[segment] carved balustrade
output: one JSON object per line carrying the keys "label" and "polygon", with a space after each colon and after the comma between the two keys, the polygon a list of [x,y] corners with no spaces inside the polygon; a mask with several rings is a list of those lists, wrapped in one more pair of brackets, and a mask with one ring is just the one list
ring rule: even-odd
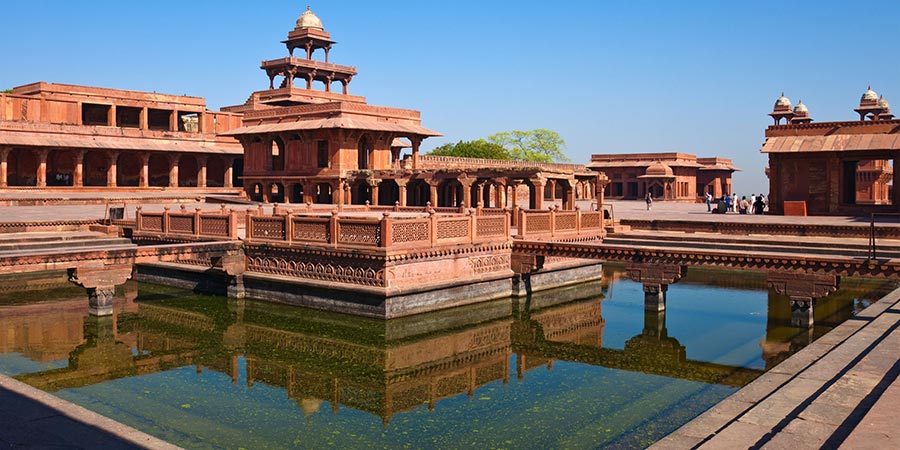
{"label": "carved balustrade", "polygon": [[579,209],[572,211],[562,211],[554,209],[546,210],[527,210],[523,209],[518,211],[518,230],[516,238],[521,239],[574,239],[603,237],[604,229],[602,217],[602,211],[590,211],[586,212]]}
{"label": "carved balustrade", "polygon": [[141,207],[137,207],[134,231],[136,236],[152,235],[166,237],[205,239],[215,238],[224,239],[237,239],[237,215],[234,210],[226,211],[223,207],[220,211],[205,212],[198,208],[192,212],[188,211],[183,207],[179,210],[173,212],[167,207],[161,212],[144,212]]}
{"label": "carved balustrade", "polygon": [[249,213],[246,217],[246,239],[251,242],[277,242],[321,245],[333,247],[351,247],[398,249],[426,248],[449,245],[466,245],[509,241],[510,236],[509,215],[441,214],[431,213],[427,216],[393,217],[390,212],[384,212],[381,218],[341,216],[336,210],[330,216],[318,215],[295,215],[291,210],[283,214],[266,215]]}

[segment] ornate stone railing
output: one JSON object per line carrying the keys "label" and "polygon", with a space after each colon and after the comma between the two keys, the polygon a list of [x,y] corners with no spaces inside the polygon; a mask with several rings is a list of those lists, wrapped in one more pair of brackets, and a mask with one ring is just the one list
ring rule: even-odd
{"label": "ornate stone railing", "polygon": [[548,210],[527,210],[523,209],[519,211],[517,239],[566,239],[602,237],[604,233],[603,211],[591,211],[587,212],[577,209],[572,211],[552,209]]}
{"label": "ornate stone railing", "polygon": [[141,207],[137,207],[134,229],[135,235],[153,235],[167,237],[200,238],[206,239],[211,238],[237,239],[237,215],[234,210],[227,211],[223,208],[214,212],[204,212],[199,208],[192,212],[188,211],[183,205],[180,210],[172,211],[167,207],[161,212],[144,212]]}
{"label": "ornate stone railing", "polygon": [[[537,168],[542,170],[562,172],[587,172],[588,170],[585,165],[576,164],[554,163],[546,163],[526,161],[458,157],[431,155],[420,155],[419,160],[419,169],[435,169],[458,168],[472,169],[483,168]],[[402,163],[411,166],[411,160],[406,160]]]}
{"label": "ornate stone railing", "polygon": [[414,217],[392,216],[391,212],[383,212],[381,217],[342,217],[338,211],[333,211],[330,216],[314,215],[295,215],[291,210],[282,214],[267,215],[248,213],[246,220],[246,239],[251,242],[280,242],[338,247],[387,248],[391,249],[424,248],[447,245],[463,245],[507,241],[510,237],[509,216],[504,215],[446,214],[436,214],[433,210],[426,216]]}

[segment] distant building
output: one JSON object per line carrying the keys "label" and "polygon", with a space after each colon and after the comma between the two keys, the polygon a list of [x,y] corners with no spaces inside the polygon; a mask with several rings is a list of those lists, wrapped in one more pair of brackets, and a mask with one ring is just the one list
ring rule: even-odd
{"label": "distant building", "polygon": [[14,88],[10,93],[0,94],[0,187],[98,187],[121,188],[172,187],[230,187],[239,182],[243,150],[236,139],[218,134],[240,125],[240,114],[208,111],[203,98],[39,82]]}
{"label": "distant building", "polygon": [[895,204],[893,199],[898,198],[897,185],[893,181],[893,168],[900,154],[900,120],[895,120],[887,101],[869,88],[863,93],[859,106],[853,110],[860,115],[858,121],[812,123],[807,107],[800,102],[792,109],[790,100],[783,95],[777,99],[773,112],[769,114],[776,122],[765,131],[766,141],[761,151],[769,156],[768,174],[770,183],[769,210],[774,213],[845,214],[855,215],[876,212],[900,212],[900,205]]}
{"label": "distant building", "polygon": [[699,158],[692,154],[680,153],[642,153],[638,154],[594,154],[587,166],[591,169],[605,173],[610,180],[603,193],[607,199],[643,199],[649,191],[656,200],[693,201],[709,192],[715,199],[732,193],[732,173],[741,169],[734,167],[731,160],[717,157]]}

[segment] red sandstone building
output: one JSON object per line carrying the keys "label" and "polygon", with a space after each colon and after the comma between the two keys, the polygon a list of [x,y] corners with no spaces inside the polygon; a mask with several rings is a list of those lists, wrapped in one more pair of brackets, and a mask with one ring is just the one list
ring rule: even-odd
{"label": "red sandstone building", "polygon": [[[358,71],[353,67],[332,63],[328,58],[334,42],[313,13],[308,9],[298,20],[285,41],[289,56],[261,62],[269,80],[269,89],[253,93],[245,104],[223,109],[243,113],[243,126],[223,134],[239,139],[245,153],[244,186],[250,198],[259,201],[286,203],[374,204],[379,205],[423,206],[430,202],[433,206],[515,206],[516,188],[528,189],[529,208],[541,208],[545,198],[561,197],[564,208],[574,208],[575,199],[583,196],[592,197],[602,176],[576,165],[522,163],[423,156],[419,154],[421,141],[440,134],[422,126],[419,111],[370,105],[362,97],[349,94],[349,84]],[[411,147],[411,155],[404,159],[401,154],[406,146]],[[323,53],[324,60],[316,59],[317,53]],[[332,86],[340,83],[339,93]],[[294,55],[298,49],[303,51],[299,57]],[[549,186],[550,196],[544,193]]]}
{"label": "red sandstone building", "polygon": [[783,95],[777,99],[771,116],[775,123],[765,131],[766,141],[761,151],[769,156],[768,174],[770,182],[769,208],[773,213],[794,214],[865,214],[875,212],[900,212],[900,207],[892,200],[898,197],[898,185],[893,182],[893,167],[900,156],[900,120],[895,120],[887,101],[869,88],[863,94],[859,105],[854,111],[860,115],[858,121],[812,123],[807,107],[800,101],[792,110],[790,100]]}
{"label": "red sandstone building", "polygon": [[732,193],[732,173],[741,169],[734,167],[731,160],[717,157],[699,158],[692,154],[678,153],[643,153],[639,154],[594,154],[587,167],[605,173],[609,180],[603,196],[614,199],[643,199],[649,190],[655,200],[693,201],[709,192],[715,199]]}
{"label": "red sandstone building", "polygon": [[242,160],[242,148],[236,140],[220,134],[240,124],[240,114],[208,111],[203,98],[39,82],[14,88],[10,93],[0,94],[0,187],[133,187],[137,188],[160,187],[231,187],[239,183]]}

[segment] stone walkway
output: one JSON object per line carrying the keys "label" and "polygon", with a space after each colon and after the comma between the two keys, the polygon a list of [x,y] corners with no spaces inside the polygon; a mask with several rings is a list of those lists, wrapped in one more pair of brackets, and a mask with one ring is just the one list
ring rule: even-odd
{"label": "stone walkway", "polygon": [[750,384],[651,447],[655,450],[680,449],[779,449],[794,450],[819,449],[900,449],[900,423],[894,410],[900,402],[900,289],[898,289],[772,369]]}

